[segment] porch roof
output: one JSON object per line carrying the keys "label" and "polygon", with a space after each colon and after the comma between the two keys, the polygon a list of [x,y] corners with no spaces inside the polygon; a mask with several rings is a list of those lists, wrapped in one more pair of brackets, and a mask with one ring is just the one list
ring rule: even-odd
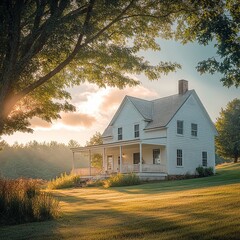
{"label": "porch roof", "polygon": [[156,139],[151,139],[139,140],[141,139],[135,140],[121,141],[109,143],[96,145],[86,146],[85,147],[69,148],[73,151],[71,152],[81,152],[89,150],[96,150],[106,148],[116,147],[132,145],[143,143],[141,144],[163,145],[166,145],[165,141],[166,139],[166,137],[161,137],[163,138],[156,138],[163,140],[159,142],[159,140],[157,143]]}

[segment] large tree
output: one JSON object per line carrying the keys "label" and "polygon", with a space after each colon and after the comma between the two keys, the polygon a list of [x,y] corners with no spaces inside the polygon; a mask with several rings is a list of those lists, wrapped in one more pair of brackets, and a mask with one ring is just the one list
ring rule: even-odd
{"label": "large tree", "polygon": [[218,136],[216,138],[216,142],[217,152],[221,157],[229,159],[229,158],[234,160],[234,162],[237,162],[240,157],[240,99],[234,99],[233,101],[229,102],[225,109],[221,109],[220,115],[216,122],[216,127],[218,132]]}
{"label": "large tree", "polygon": [[[167,38],[174,37],[176,32],[178,38],[187,41],[197,39],[204,44],[215,38],[229,46],[235,43],[232,49],[228,47],[223,49],[223,55],[233,54],[228,65],[231,69],[222,73],[228,75],[235,76],[235,80],[228,84],[235,84],[240,81],[236,77],[234,64],[239,63],[236,38],[234,34],[239,28],[233,24],[237,20],[239,9],[226,7],[235,5],[234,1],[226,1],[160,0],[74,0],[1,0],[0,5],[0,110],[0,134],[9,134],[15,131],[32,131],[29,121],[34,115],[48,121],[58,118],[61,111],[73,111],[75,107],[68,103],[70,95],[65,89],[70,86],[78,85],[86,81],[96,84],[101,87],[108,85],[122,88],[128,85],[132,86],[139,83],[131,75],[143,73],[151,80],[159,78],[161,74],[166,74],[180,67],[177,63],[161,62],[153,66],[137,54],[141,50],[160,50],[160,46],[155,42],[156,37]],[[232,30],[227,39],[214,32],[220,31],[218,18],[224,15],[231,23],[224,28]],[[216,46],[221,50],[223,45]],[[208,20],[209,15],[215,17]],[[208,27],[215,23],[214,28]],[[228,73],[232,68],[235,72]],[[200,40],[202,35],[205,41]]]}

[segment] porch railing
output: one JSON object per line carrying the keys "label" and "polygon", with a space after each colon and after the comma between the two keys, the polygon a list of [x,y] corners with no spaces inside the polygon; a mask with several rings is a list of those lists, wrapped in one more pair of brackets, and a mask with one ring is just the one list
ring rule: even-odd
{"label": "porch railing", "polygon": [[92,167],[91,170],[88,166],[88,168],[77,168],[73,170],[72,171],[73,174],[76,174],[82,176],[95,176],[101,174],[102,170],[103,169],[100,169]]}
{"label": "porch railing", "polygon": [[140,168],[139,164],[123,164],[122,167],[122,173],[128,173],[135,172],[139,172]]}
{"label": "porch railing", "polygon": [[[166,165],[162,164],[142,164],[142,172],[161,173],[166,173]],[[140,165],[138,164],[123,164],[122,167],[122,173],[141,172],[140,171]]]}

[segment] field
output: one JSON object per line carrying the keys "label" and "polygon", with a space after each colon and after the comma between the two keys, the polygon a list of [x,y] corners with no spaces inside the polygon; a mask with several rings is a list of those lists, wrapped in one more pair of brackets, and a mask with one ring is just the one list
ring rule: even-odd
{"label": "field", "polygon": [[54,195],[58,197],[61,202],[62,216],[55,221],[41,222],[11,226],[0,227],[0,239],[52,239],[84,239],[88,240],[99,239],[159,239],[163,240],[168,239],[217,239],[224,239],[228,240],[233,239],[240,239],[240,164],[226,164],[218,167],[216,176],[198,179],[152,183],[129,187],[113,188],[108,189],[98,188],[92,188],[72,189],[53,191]]}

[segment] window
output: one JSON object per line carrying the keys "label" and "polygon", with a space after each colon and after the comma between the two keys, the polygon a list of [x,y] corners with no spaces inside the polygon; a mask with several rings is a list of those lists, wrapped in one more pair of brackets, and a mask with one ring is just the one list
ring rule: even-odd
{"label": "window", "polygon": [[177,149],[177,166],[182,166],[182,150],[181,149]]}
{"label": "window", "polygon": [[177,121],[177,134],[179,134],[183,135],[183,121]]}
{"label": "window", "polygon": [[118,140],[122,140],[123,135],[122,134],[122,127],[121,127],[119,128],[118,129]]}
{"label": "window", "polygon": [[207,152],[202,152],[202,166],[207,167]]}
{"label": "window", "polygon": [[193,123],[191,125],[191,135],[195,137],[197,137],[198,131],[198,125]]}
{"label": "window", "polygon": [[160,149],[153,149],[153,164],[160,164]]}
{"label": "window", "polygon": [[135,138],[139,138],[140,134],[139,133],[139,124],[135,124],[137,125],[134,125],[134,136]]}
{"label": "window", "polygon": [[139,164],[140,162],[140,153],[133,153],[133,164]]}

